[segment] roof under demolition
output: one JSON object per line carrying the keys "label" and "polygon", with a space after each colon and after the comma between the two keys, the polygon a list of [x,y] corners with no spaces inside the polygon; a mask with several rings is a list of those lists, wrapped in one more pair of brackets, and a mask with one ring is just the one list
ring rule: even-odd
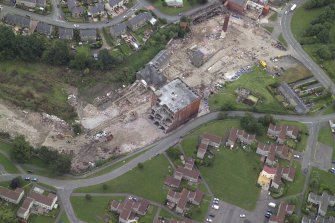
{"label": "roof under demolition", "polygon": [[165,85],[159,90],[158,89],[155,93],[160,100],[160,104],[162,105],[166,105],[172,112],[176,112],[184,108],[188,105],[200,97],[188,86],[180,79],[178,78],[173,80]]}

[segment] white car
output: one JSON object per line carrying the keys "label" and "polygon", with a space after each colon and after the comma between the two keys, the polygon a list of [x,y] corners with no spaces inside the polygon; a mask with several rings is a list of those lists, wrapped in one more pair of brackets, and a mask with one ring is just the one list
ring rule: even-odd
{"label": "white car", "polygon": [[214,221],[210,218],[208,218],[207,217],[206,222],[212,222]]}
{"label": "white car", "polygon": [[219,199],[217,198],[213,198],[214,201],[219,201]]}
{"label": "white car", "polygon": [[295,155],[293,156],[295,159],[299,159],[301,157],[299,155]]}
{"label": "white car", "polygon": [[219,209],[219,205],[215,204],[213,204],[212,207],[213,209],[218,210]]}
{"label": "white car", "polygon": [[285,11],[285,15],[288,14],[288,11]]}
{"label": "white car", "polygon": [[77,28],[80,26],[78,24],[74,24],[74,27]]}
{"label": "white car", "polygon": [[240,214],[240,216],[239,214],[240,218],[245,218],[247,216],[244,214]]}

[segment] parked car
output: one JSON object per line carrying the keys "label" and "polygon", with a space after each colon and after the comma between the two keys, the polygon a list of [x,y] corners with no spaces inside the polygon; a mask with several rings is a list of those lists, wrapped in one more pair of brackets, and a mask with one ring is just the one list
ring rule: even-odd
{"label": "parked car", "polygon": [[37,182],[39,180],[36,178],[32,178],[32,181]]}
{"label": "parked car", "polygon": [[214,221],[210,218],[208,218],[207,217],[206,222],[212,222]]}
{"label": "parked car", "polygon": [[29,178],[28,176],[23,179],[28,181],[29,179],[30,181],[30,176]]}
{"label": "parked car", "polygon": [[267,204],[269,205],[267,206],[274,208],[276,207],[276,203],[272,202],[271,202]]}
{"label": "parked car", "polygon": [[215,215],[213,214],[209,214],[210,217],[215,218]]}
{"label": "parked car", "polygon": [[219,201],[215,200],[213,200],[214,205],[215,204],[219,204]]}
{"label": "parked car", "polygon": [[292,156],[296,159],[300,159],[300,157],[301,156],[297,155]]}
{"label": "parked car", "polygon": [[240,214],[240,216],[239,214],[240,218],[245,218],[247,216],[244,214]]}
{"label": "parked car", "polygon": [[219,209],[219,205],[215,204],[213,204],[212,207],[213,209],[218,210]]}
{"label": "parked car", "polygon": [[272,216],[270,214],[266,213],[265,216],[266,218],[270,218]]}

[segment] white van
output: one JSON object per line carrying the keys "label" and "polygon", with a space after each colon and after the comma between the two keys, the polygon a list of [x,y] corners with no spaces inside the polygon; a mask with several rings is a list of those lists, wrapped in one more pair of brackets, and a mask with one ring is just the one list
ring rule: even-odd
{"label": "white van", "polygon": [[272,202],[271,202],[267,205],[270,207],[275,208],[276,207],[276,203]]}

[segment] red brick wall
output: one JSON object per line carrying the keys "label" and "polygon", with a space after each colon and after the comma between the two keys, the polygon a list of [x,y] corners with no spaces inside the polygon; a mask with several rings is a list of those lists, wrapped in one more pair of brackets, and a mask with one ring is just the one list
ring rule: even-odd
{"label": "red brick wall", "polygon": [[236,4],[235,3],[228,0],[228,9],[232,11],[234,11],[241,14],[244,12],[244,6]]}

